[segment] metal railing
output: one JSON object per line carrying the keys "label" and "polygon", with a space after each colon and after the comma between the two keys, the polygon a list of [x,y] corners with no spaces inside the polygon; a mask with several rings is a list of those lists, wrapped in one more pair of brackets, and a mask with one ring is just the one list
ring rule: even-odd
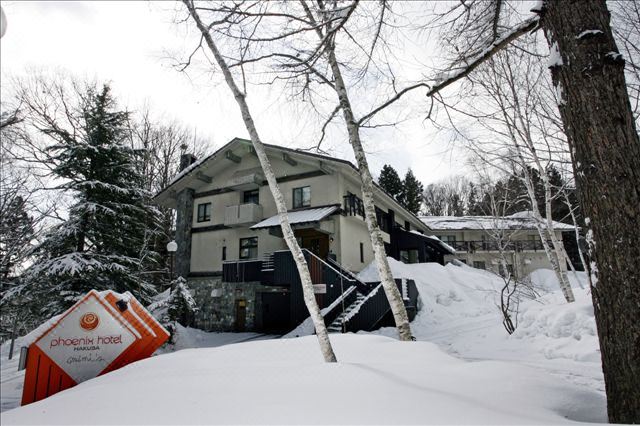
{"label": "metal railing", "polygon": [[446,243],[457,251],[467,252],[488,251],[500,251],[501,249],[505,251],[539,251],[544,249],[542,241],[536,240],[519,240],[499,243],[501,242],[485,240],[483,241],[450,241]]}

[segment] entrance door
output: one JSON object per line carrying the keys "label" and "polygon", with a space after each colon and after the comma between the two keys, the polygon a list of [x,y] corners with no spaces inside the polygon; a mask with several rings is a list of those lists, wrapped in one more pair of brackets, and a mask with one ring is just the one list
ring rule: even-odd
{"label": "entrance door", "polygon": [[246,301],[243,299],[237,299],[235,302],[235,312],[236,316],[235,321],[235,332],[241,332],[245,331],[246,323]]}
{"label": "entrance door", "polygon": [[328,235],[312,229],[301,229],[294,232],[294,233],[299,242],[301,247],[307,249],[322,259],[326,259],[329,252],[329,239]]}

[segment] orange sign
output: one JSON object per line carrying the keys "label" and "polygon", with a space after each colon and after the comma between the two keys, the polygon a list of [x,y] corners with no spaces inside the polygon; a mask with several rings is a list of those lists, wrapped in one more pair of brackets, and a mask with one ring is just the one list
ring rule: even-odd
{"label": "orange sign", "polygon": [[118,294],[112,291],[99,292],[92,290],[63,314],[29,346],[22,400],[22,406],[37,401],[82,382],[149,356],[168,339],[169,334],[130,293]]}

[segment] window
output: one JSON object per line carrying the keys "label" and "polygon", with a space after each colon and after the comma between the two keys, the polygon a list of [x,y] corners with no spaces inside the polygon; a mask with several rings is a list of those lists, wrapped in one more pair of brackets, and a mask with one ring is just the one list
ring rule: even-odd
{"label": "window", "polygon": [[411,230],[410,223],[409,221],[405,221],[404,224],[404,228],[406,231],[410,231]]}
{"label": "window", "polygon": [[360,259],[361,263],[364,263],[364,244],[362,243],[361,242],[359,246],[360,250]]}
{"label": "window", "polygon": [[211,203],[204,203],[202,204],[198,204],[197,209],[197,222],[206,222],[211,220]]}
{"label": "window", "polygon": [[348,192],[346,196],[343,197],[344,203],[344,210],[347,215],[352,216],[361,215],[364,219],[364,208],[362,200],[352,193]]}
{"label": "window", "polygon": [[243,203],[246,204],[259,204],[259,189],[255,189],[255,190],[244,191],[243,196]]}
{"label": "window", "polygon": [[486,269],[486,265],[484,261],[473,261],[473,267],[477,269],[481,269],[485,270]]}
{"label": "window", "polygon": [[225,261],[227,258],[227,248],[228,247],[224,246],[222,248],[222,261]]}
{"label": "window", "polygon": [[293,209],[304,207],[309,207],[311,204],[311,190],[309,185],[304,187],[296,188],[293,189]]}
{"label": "window", "polygon": [[384,232],[388,233],[390,232],[389,225],[389,215],[379,208],[375,206],[376,218],[379,228]]}
{"label": "window", "polygon": [[410,249],[408,250],[400,250],[400,260],[404,263],[412,264],[413,263],[419,263],[419,251],[416,249]]}
{"label": "window", "polygon": [[443,236],[440,236],[441,241],[448,243],[455,243],[456,241],[456,236],[454,235],[447,235]]}
{"label": "window", "polygon": [[257,258],[258,254],[258,237],[252,237],[248,238],[244,238],[240,239],[240,243],[239,256],[240,259],[252,259]]}

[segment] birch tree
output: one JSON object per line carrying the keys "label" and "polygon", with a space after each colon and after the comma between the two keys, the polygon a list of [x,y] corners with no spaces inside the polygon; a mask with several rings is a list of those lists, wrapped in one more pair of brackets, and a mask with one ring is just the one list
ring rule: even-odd
{"label": "birch tree", "polygon": [[[591,288],[601,350],[606,389],[609,420],[614,423],[635,423],[640,421],[640,389],[637,385],[640,369],[638,342],[640,338],[640,293],[637,288],[640,277],[636,266],[640,261],[640,228],[635,225],[640,214],[640,141],[625,79],[625,59],[616,45],[605,0],[593,0],[581,2],[563,2],[544,0],[535,7],[532,15],[518,22],[505,22],[505,10],[508,2],[498,0],[490,2],[464,2],[460,19],[454,19],[456,26],[452,33],[454,38],[475,43],[474,49],[461,50],[455,71],[437,80],[429,92],[431,96],[471,73],[481,64],[515,39],[533,30],[543,29],[551,54],[550,68],[553,84],[558,94],[558,107],[570,149],[571,162],[586,223],[590,262]],[[479,13],[491,4],[493,14]]]}
{"label": "birch tree", "polygon": [[192,0],[182,0],[202,36],[202,38],[213,55],[218,66],[222,72],[226,83],[232,92],[241,112],[243,120],[264,173],[275,202],[279,217],[281,227],[285,241],[294,258],[302,284],[304,300],[313,322],[316,333],[325,362],[337,362],[325,324],[315,297],[310,273],[303,253],[295,237],[288,218],[286,204],[277,182],[273,169],[257,130],[246,99],[247,93],[241,90],[236,81],[226,60],[220,52],[211,34],[210,27],[204,24],[200,17],[197,8]]}
{"label": "birch tree", "polygon": [[[564,246],[557,236],[552,215],[552,204],[554,200],[549,175],[551,164],[562,163],[564,157],[568,157],[568,148],[559,128],[553,128],[552,112],[547,105],[552,98],[547,90],[544,71],[530,55],[514,48],[506,48],[482,65],[473,79],[473,87],[467,95],[469,106],[479,102],[474,93],[480,93],[480,100],[485,99],[474,109],[484,111],[474,114],[474,122],[486,129],[490,129],[489,142],[469,140],[470,149],[476,153],[477,157],[498,168],[516,170],[515,176],[521,176],[530,203],[532,215],[544,249],[567,302],[573,302],[575,298],[563,266],[568,260]],[[540,211],[530,167],[536,169],[544,191],[544,212]],[[535,50],[535,46],[531,44],[519,48],[529,51]]]}

